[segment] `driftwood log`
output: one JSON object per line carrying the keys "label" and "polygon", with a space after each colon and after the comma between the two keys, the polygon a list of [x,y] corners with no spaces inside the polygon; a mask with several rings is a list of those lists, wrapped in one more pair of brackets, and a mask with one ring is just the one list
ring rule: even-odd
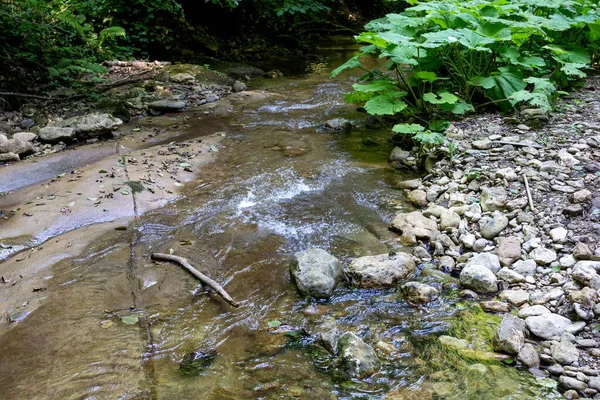
{"label": "driftwood log", "polygon": [[158,261],[168,261],[177,263],[197,278],[205,285],[211,288],[221,296],[227,302],[234,307],[239,307],[239,304],[224,290],[222,286],[207,276],[203,274],[192,266],[187,259],[182,257],[168,254],[158,253],[151,253],[151,259]]}

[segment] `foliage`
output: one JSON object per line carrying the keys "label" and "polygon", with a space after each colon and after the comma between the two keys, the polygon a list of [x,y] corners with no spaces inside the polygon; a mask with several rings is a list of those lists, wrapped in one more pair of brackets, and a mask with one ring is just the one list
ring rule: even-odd
{"label": "foliage", "polygon": [[36,81],[44,81],[56,84],[73,84],[90,75],[97,77],[107,71],[98,64],[104,60],[115,58],[125,59],[147,55],[150,48],[158,43],[165,43],[170,32],[165,26],[165,21],[173,21],[182,15],[181,5],[174,0],[131,1],[127,0],[5,0],[0,11],[0,50],[4,62],[0,71],[0,82],[6,87],[29,86]]}
{"label": "foliage", "polygon": [[[476,105],[496,104],[504,111],[523,104],[551,110],[553,100],[566,89],[585,77],[600,38],[600,11],[596,2],[591,0],[493,0],[442,0],[424,1],[410,0],[412,6],[401,13],[389,14],[366,25],[367,31],[355,37],[358,43],[365,44],[360,53],[333,71],[331,75],[335,76],[348,69],[361,68],[366,72],[353,87],[354,91],[346,96],[348,102],[364,103],[364,110],[373,115],[399,116],[404,120],[391,129],[397,134],[410,135],[416,144],[425,148],[439,145],[443,140],[442,133],[448,125],[443,119],[474,111]],[[363,68],[361,61],[374,56],[387,61],[385,71]]]}

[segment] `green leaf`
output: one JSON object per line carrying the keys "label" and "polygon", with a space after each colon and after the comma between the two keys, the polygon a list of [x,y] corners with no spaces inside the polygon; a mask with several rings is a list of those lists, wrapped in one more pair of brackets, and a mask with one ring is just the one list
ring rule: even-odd
{"label": "green leaf", "polygon": [[365,103],[364,107],[366,111],[370,114],[375,115],[393,115],[407,108],[408,104],[401,100],[397,100],[397,98],[405,95],[405,92],[395,92],[394,94],[390,93],[386,93],[381,95],[375,96]]}
{"label": "green leaf", "polygon": [[330,74],[330,77],[334,77],[338,75],[342,72],[348,69],[356,68],[361,66],[360,59],[359,61],[359,56],[356,56],[351,58],[343,64],[337,68],[333,70]]}
{"label": "green leaf", "polygon": [[417,71],[413,76],[418,79],[423,81],[432,82],[436,81],[437,80],[437,76],[434,72],[426,71]]}
{"label": "green leaf", "polygon": [[459,99],[460,100],[453,104],[441,104],[440,107],[445,110],[457,115],[463,115],[468,112],[474,112],[475,110],[472,104],[464,102],[463,100]]}
{"label": "green leaf", "polygon": [[426,129],[422,126],[418,124],[396,124],[392,129],[392,131],[396,133],[407,134],[414,134],[425,130]]}
{"label": "green leaf", "polygon": [[588,75],[584,72],[580,70],[588,66],[587,64],[571,62],[568,62],[561,66],[560,70],[564,73],[569,76],[574,76],[580,78],[586,78],[587,76]]}
{"label": "green leaf", "polygon": [[470,84],[474,86],[482,87],[485,89],[490,89],[496,86],[496,81],[491,77],[474,76],[467,82]]}
{"label": "green leaf", "polygon": [[440,91],[437,95],[431,92],[423,94],[423,100],[428,102],[432,104],[453,104],[458,102],[459,98],[453,94],[449,92],[445,91]]}
{"label": "green leaf", "polygon": [[277,320],[270,320],[272,321],[268,321],[268,327],[271,328],[276,328],[280,326],[282,324],[281,321]]}
{"label": "green leaf", "polygon": [[505,98],[509,98],[514,92],[525,89],[526,84],[521,77],[517,72],[509,68],[505,67],[500,67],[497,72],[493,73],[492,76],[496,83],[496,86],[493,88],[494,92],[494,97],[497,99]]}
{"label": "green leaf", "polygon": [[357,91],[366,92],[375,92],[392,90],[397,88],[395,84],[391,80],[387,79],[380,79],[371,81],[367,84],[359,84],[357,83],[353,84],[353,88]]}
{"label": "green leaf", "polygon": [[344,94],[344,100],[349,103],[362,103],[367,101],[375,95],[377,95],[373,92],[367,92],[355,91],[350,93]]}
{"label": "green leaf", "polygon": [[510,102],[513,106],[521,102],[526,102],[534,106],[537,106],[544,109],[551,110],[552,108],[551,104],[548,97],[545,93],[539,92],[530,92],[526,90],[523,90],[512,93],[509,97]]}
{"label": "green leaf", "polygon": [[424,132],[419,132],[414,135],[413,139],[420,143],[432,145],[442,145],[444,142],[444,136],[438,132],[426,131],[422,131]]}
{"label": "green leaf", "polygon": [[103,170],[99,170],[99,173],[107,173],[107,171],[102,169]]}
{"label": "green leaf", "polygon": [[451,121],[445,120],[433,120],[429,125],[429,129],[432,131],[443,133],[444,132],[450,127],[451,123]]}
{"label": "green leaf", "polygon": [[120,318],[123,323],[127,325],[133,325],[138,323],[139,321],[139,317],[135,315],[131,315],[127,316],[121,316]]}

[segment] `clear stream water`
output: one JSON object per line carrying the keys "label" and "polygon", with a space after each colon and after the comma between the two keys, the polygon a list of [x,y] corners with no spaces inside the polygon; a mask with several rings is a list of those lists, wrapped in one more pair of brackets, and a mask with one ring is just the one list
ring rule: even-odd
{"label": "clear stream water", "polygon": [[[326,133],[319,128],[328,119],[343,116],[363,127],[365,116],[342,101],[354,78],[350,74],[329,80],[328,72],[353,54],[356,49],[345,41],[321,45],[321,57],[310,63],[291,63],[284,79],[252,81],[251,88],[268,90],[280,95],[237,108],[231,116],[224,118],[227,138],[216,162],[206,167],[194,183],[186,186],[182,199],[141,217],[132,229],[106,234],[76,259],[63,260],[54,265],[47,279],[53,293],[42,306],[0,336],[0,398],[8,399],[418,399],[559,399],[558,393],[545,382],[502,362],[480,360],[499,319],[485,315],[458,297],[454,278],[426,270],[417,279],[439,287],[443,295],[425,308],[414,308],[401,299],[396,290],[362,290],[341,286],[329,302],[315,303],[299,296],[289,278],[288,265],[293,252],[313,247],[323,248],[346,262],[357,256],[385,253],[399,248],[386,226],[396,211],[411,209],[390,183],[402,176],[388,167],[385,159],[390,150],[385,133],[357,129],[348,135]],[[335,359],[314,343],[311,336],[327,323],[335,323],[340,330],[356,332],[369,343],[387,342],[388,351],[377,350],[383,363],[381,371],[364,380],[348,379],[338,370]],[[170,248],[219,281],[242,306],[235,310],[212,294],[202,293],[196,281],[176,266],[148,261],[152,251],[168,252]],[[186,354],[198,349],[218,352],[210,366],[191,373],[179,367]],[[437,336],[444,334],[466,339],[474,351],[464,355],[440,346]],[[120,319],[125,316],[137,317],[140,322],[127,325]],[[281,321],[279,328],[269,328],[268,321]],[[367,137],[375,140],[378,145],[364,144]],[[303,312],[311,305],[313,313]]]}

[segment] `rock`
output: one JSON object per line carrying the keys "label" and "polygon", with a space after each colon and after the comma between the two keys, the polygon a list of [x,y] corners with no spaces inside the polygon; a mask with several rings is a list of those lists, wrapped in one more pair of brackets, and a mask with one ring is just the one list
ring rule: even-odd
{"label": "rock", "polygon": [[487,139],[483,139],[481,140],[477,140],[472,142],[471,144],[474,149],[479,150],[487,150],[491,148],[492,144],[491,140]]}
{"label": "rock", "polygon": [[496,253],[498,256],[501,265],[505,266],[509,266],[519,259],[521,255],[521,243],[518,237],[510,236],[512,237],[502,237],[498,239],[498,245],[496,249]]}
{"label": "rock", "polygon": [[487,247],[488,243],[488,241],[487,240],[483,238],[479,238],[474,242],[472,247],[473,251],[477,252],[481,252]]}
{"label": "rock", "polygon": [[416,206],[421,207],[426,207],[428,203],[426,196],[426,192],[422,190],[412,190],[407,196],[407,197],[410,202]]}
{"label": "rock", "polygon": [[460,339],[450,336],[443,335],[438,338],[438,339],[441,345],[450,349],[455,350],[459,350],[468,348],[468,343],[465,339]]}
{"label": "rock", "polygon": [[158,100],[152,102],[148,104],[149,109],[159,112],[176,112],[180,111],[186,107],[186,102],[177,100]]}
{"label": "rock", "polygon": [[511,311],[512,310],[512,306],[510,304],[498,301],[483,301],[479,303],[480,307],[486,312],[497,313],[507,313]]}
{"label": "rock", "polygon": [[212,365],[217,355],[217,351],[213,349],[198,349],[185,355],[183,359],[180,364],[180,371],[185,375],[197,375],[203,372]]}
{"label": "rock", "polygon": [[504,267],[496,274],[497,278],[498,278],[511,284],[523,282],[526,278],[524,276],[506,267]]}
{"label": "rock", "polygon": [[331,354],[335,357],[338,353],[338,346],[339,340],[343,333],[337,327],[334,319],[331,319],[318,326],[317,330],[321,331],[316,335],[315,341]]}
{"label": "rock", "polygon": [[193,85],[194,84],[196,80],[194,76],[188,73],[178,73],[170,76],[170,81],[174,83],[183,84]]}
{"label": "rock", "polygon": [[586,327],[586,323],[583,321],[578,321],[568,326],[565,330],[565,332],[575,335],[581,332]]}
{"label": "rock", "polygon": [[592,194],[589,190],[585,189],[583,189],[573,193],[571,198],[572,202],[577,204],[579,203],[583,203],[591,200],[592,198]]}
{"label": "rock", "polygon": [[497,330],[495,335],[492,339],[493,350],[509,354],[516,354],[520,351],[524,344],[524,337],[525,325],[524,321],[510,314],[506,314],[503,318]]}
{"label": "rock", "polygon": [[23,119],[20,123],[20,127],[23,129],[29,129],[35,126],[36,124],[36,123],[33,119],[29,118],[25,118],[27,119]]}
{"label": "rock", "polygon": [[232,88],[235,93],[237,93],[242,92],[247,90],[247,88],[246,84],[238,80],[236,80],[233,85]]}
{"label": "rock", "polygon": [[330,129],[332,130],[345,132],[349,132],[352,128],[352,123],[348,120],[344,118],[334,118],[336,119],[332,119],[325,122],[325,126]]}
{"label": "rock", "polygon": [[373,115],[368,115],[366,119],[365,125],[367,129],[372,129],[376,130],[381,128],[381,124],[380,119]]}
{"label": "rock", "polygon": [[563,214],[568,217],[574,217],[582,215],[584,210],[582,205],[580,204],[575,204],[564,208],[562,211]]}
{"label": "rock", "polygon": [[561,375],[559,379],[559,385],[564,389],[571,389],[580,391],[586,389],[588,385],[584,382],[580,381],[575,378],[570,377],[565,375]]}
{"label": "rock", "polygon": [[464,246],[469,249],[472,248],[475,243],[476,239],[475,235],[471,234],[465,234],[460,236],[460,241],[463,245]]}
{"label": "rock", "polygon": [[283,73],[277,69],[273,69],[263,74],[264,79],[265,78],[274,79],[278,79],[282,77],[283,77]]}
{"label": "rock", "polygon": [[411,281],[406,283],[407,284],[402,285],[401,290],[404,297],[409,303],[427,303],[432,301],[438,298],[439,294],[438,290],[431,286],[418,282]]}
{"label": "rock", "polygon": [[0,141],[0,153],[12,153],[17,154],[22,157],[23,156],[33,153],[34,149],[32,143],[28,141],[22,140],[18,138],[14,138],[3,141]]}
{"label": "rock", "polygon": [[529,293],[524,290],[503,290],[499,295],[500,298],[508,301],[512,304],[518,307],[528,302],[530,297]]}
{"label": "rock", "polygon": [[577,291],[571,291],[568,296],[571,303],[579,303],[585,306],[589,307],[593,307],[597,303],[598,299],[598,291],[590,288],[586,287],[581,290]]}
{"label": "rock", "polygon": [[311,296],[318,299],[328,299],[332,294],[337,284],[344,280],[344,273],[340,261],[332,255],[321,249],[314,248],[304,251],[295,253],[293,261],[290,267],[292,276],[300,292],[305,295]]}
{"label": "rock", "polygon": [[20,158],[18,154],[12,153],[0,153],[0,162],[5,162],[20,161]]}
{"label": "rock", "polygon": [[480,202],[483,212],[500,211],[505,209],[508,200],[508,196],[506,190],[500,186],[489,188],[488,187],[484,188],[481,193]]}
{"label": "rock", "polygon": [[540,364],[540,358],[538,353],[533,345],[529,343],[525,343],[519,352],[517,357],[520,362],[524,365],[529,368],[539,368]]}
{"label": "rock", "polygon": [[498,258],[496,255],[489,253],[479,253],[474,256],[467,262],[466,266],[477,265],[483,266],[489,269],[495,274],[500,270],[500,263]]}
{"label": "rock", "polygon": [[21,140],[25,142],[34,142],[36,138],[37,140],[37,136],[35,133],[29,132],[20,132],[13,134],[13,139],[17,139]]}
{"label": "rock", "polygon": [[56,143],[62,141],[69,141],[75,138],[75,132],[73,128],[65,128],[53,126],[46,126],[48,127],[41,128],[39,132],[39,137],[42,142],[51,143]]}
{"label": "rock", "polygon": [[338,345],[338,351],[344,371],[353,377],[362,378],[369,376],[376,372],[380,369],[381,363],[372,347],[365,343],[362,339],[352,332],[346,332],[340,337]]}
{"label": "rock", "polygon": [[460,283],[465,287],[474,291],[488,293],[495,292],[498,290],[497,279],[493,272],[488,268],[482,265],[469,265],[464,267],[460,274]]}
{"label": "rock", "polygon": [[564,227],[559,227],[552,229],[549,233],[549,234],[551,238],[554,242],[560,243],[564,242],[567,236],[568,232]]}
{"label": "rock", "polygon": [[410,166],[414,164],[413,158],[410,152],[402,149],[399,147],[395,147],[390,154],[388,161],[394,165],[395,167]]}
{"label": "rock", "polygon": [[551,346],[551,353],[554,360],[559,363],[563,365],[570,365],[576,363],[579,359],[579,352],[574,344],[567,341],[562,341]]}
{"label": "rock", "polygon": [[76,136],[87,137],[92,137],[104,134],[109,133],[116,127],[124,123],[120,118],[116,118],[109,114],[89,114],[87,115],[74,117],[62,121],[56,124],[56,126],[73,129]]}
{"label": "rock", "polygon": [[453,270],[455,266],[455,262],[453,258],[449,256],[442,256],[439,260],[439,265],[441,270],[447,272],[451,271]]}
{"label": "rock", "polygon": [[492,239],[502,232],[508,225],[508,218],[501,213],[497,211],[495,211],[491,218],[487,217],[482,218],[479,222],[480,232],[481,236],[487,239]]}
{"label": "rock", "polygon": [[518,178],[513,168],[507,167],[509,168],[505,168],[497,170],[495,174],[497,178],[502,178],[509,182],[516,181]]}
{"label": "rock", "polygon": [[397,182],[395,186],[400,189],[415,189],[419,188],[420,184],[420,179],[414,179],[412,180],[405,180]]}
{"label": "rock", "polygon": [[398,253],[394,254],[385,254],[361,257],[352,261],[345,271],[355,286],[361,288],[393,287],[399,280],[405,279],[415,271],[416,266],[410,255],[403,253]]}
{"label": "rock", "polygon": [[533,260],[539,265],[546,265],[551,263],[556,260],[557,260],[557,256],[556,252],[550,249],[547,249],[543,247],[539,247],[534,249],[529,253],[529,257]]}
{"label": "rock", "polygon": [[455,212],[451,210],[445,210],[441,213],[440,222],[440,229],[443,231],[449,228],[458,228],[460,224],[461,219],[459,215]]}
{"label": "rock", "polygon": [[525,324],[531,333],[540,338],[549,340],[555,338],[560,337],[568,326],[571,325],[571,321],[567,318],[557,314],[551,313],[525,318]]}
{"label": "rock", "polygon": [[578,160],[565,149],[564,148],[560,150],[559,150],[557,154],[557,159],[558,157],[559,164],[570,168],[581,162]]}
{"label": "rock", "polygon": [[436,222],[423,216],[418,210],[413,212],[400,214],[395,217],[391,223],[390,229],[401,234],[401,242],[406,245],[417,243],[417,239],[422,239],[429,240],[436,231],[437,233],[437,226]]}
{"label": "rock", "polygon": [[580,260],[587,260],[592,256],[592,252],[588,246],[585,243],[579,242],[574,246],[573,251],[573,257]]}
{"label": "rock", "polygon": [[522,275],[527,276],[534,276],[536,272],[537,266],[536,262],[533,260],[524,260],[526,261],[519,260],[513,264],[512,269],[516,272]]}
{"label": "rock", "polygon": [[523,318],[524,319],[531,316],[537,316],[552,313],[545,306],[541,305],[535,305],[527,307],[526,307],[519,310],[518,315],[519,318]]}
{"label": "rock", "polygon": [[600,377],[596,376],[594,377],[590,377],[588,384],[589,387],[595,390],[600,391]]}
{"label": "rock", "polygon": [[591,265],[589,261],[579,261],[574,265],[572,272],[572,278],[576,281],[586,285],[595,278],[599,276],[598,275],[595,268]]}

